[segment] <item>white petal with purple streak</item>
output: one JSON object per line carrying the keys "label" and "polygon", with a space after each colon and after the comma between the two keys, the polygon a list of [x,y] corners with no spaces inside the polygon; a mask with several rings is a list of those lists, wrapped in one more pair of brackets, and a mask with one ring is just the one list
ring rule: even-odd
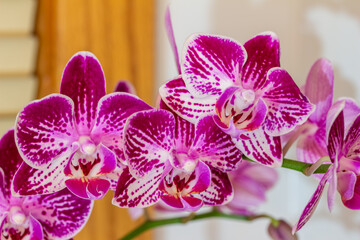
{"label": "white petal with purple streak", "polygon": [[240,71],[247,57],[246,52],[242,45],[229,38],[219,36],[205,35],[192,35],[185,43],[182,56],[182,75],[188,89],[191,94],[196,97],[203,97],[210,95],[220,96],[225,89],[239,82],[240,75]]}
{"label": "white petal with purple streak", "polygon": [[74,108],[72,100],[70,98],[60,94],[52,94],[40,100],[34,101],[24,108],[17,116],[15,127],[15,135],[16,143],[19,149],[20,154],[26,163],[33,167],[40,168],[45,168],[49,163],[62,156],[68,149],[77,136],[73,121],[73,114]]}

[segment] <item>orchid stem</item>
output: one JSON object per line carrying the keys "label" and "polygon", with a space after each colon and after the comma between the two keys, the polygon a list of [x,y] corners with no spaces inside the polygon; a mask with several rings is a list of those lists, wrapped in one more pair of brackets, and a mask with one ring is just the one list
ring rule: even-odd
{"label": "orchid stem", "polygon": [[[314,169],[316,164],[315,164],[306,163],[289,159],[285,158],[283,160],[282,168],[285,168],[294,170],[302,173],[307,176],[308,172],[308,169],[312,167],[314,165]],[[316,170],[312,173],[320,173],[324,174],[327,171],[331,164],[322,164],[318,166],[316,166]],[[242,159],[246,160],[255,162],[253,160],[243,155]]]}
{"label": "orchid stem", "polygon": [[190,220],[189,216],[173,218],[166,219],[152,220],[147,220],[142,224],[119,240],[129,240],[134,238],[138,236],[148,230],[159,227],[174,224],[186,224],[187,222],[194,221],[211,218],[221,218],[238,220],[247,221],[251,221],[262,218],[267,218],[274,222],[275,219],[269,215],[263,214],[251,216],[247,216],[230,214],[223,213],[215,209],[211,211],[206,213],[199,214],[195,214]]}

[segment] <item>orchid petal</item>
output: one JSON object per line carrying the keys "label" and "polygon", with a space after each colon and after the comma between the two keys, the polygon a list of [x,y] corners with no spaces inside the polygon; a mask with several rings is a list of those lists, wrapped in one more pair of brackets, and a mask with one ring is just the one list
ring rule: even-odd
{"label": "orchid petal", "polygon": [[49,163],[62,156],[71,146],[71,145],[78,137],[74,128],[73,117],[74,106],[72,100],[65,96],[58,94],[52,94],[40,100],[32,102],[21,111],[18,115],[16,121],[15,137],[20,154],[26,163],[35,168],[45,168]]}
{"label": "orchid petal", "polygon": [[106,94],[105,85],[105,79],[103,71],[99,62],[93,54],[89,52],[77,52],[69,61],[65,67],[62,78],[60,92],[61,93],[68,96],[73,100],[75,109],[75,122],[77,126],[77,129],[80,135],[89,135],[95,121],[96,111],[98,100]]}
{"label": "orchid petal", "polygon": [[195,97],[202,97],[210,95],[220,96],[225,89],[233,85],[240,77],[240,71],[247,57],[246,52],[242,45],[231,39],[223,37],[207,35],[192,35],[186,42],[183,50],[182,61],[182,76],[190,93]]}
{"label": "orchid petal", "polygon": [[69,177],[64,174],[64,169],[68,162],[70,158],[70,156],[63,160],[64,161],[58,160],[52,164],[48,165],[46,169],[36,169],[31,167],[24,162],[21,165],[14,177],[11,190],[14,196],[25,195],[32,195],[53,193],[61,190],[66,187],[65,182]]}
{"label": "orchid petal", "polygon": [[347,158],[350,158],[358,156],[360,153],[360,114],[359,114],[351,125],[347,133],[345,140],[345,144],[343,148],[343,152],[345,153]]}
{"label": "orchid petal", "polygon": [[207,115],[211,115],[215,114],[215,104],[217,100],[217,96],[208,96],[199,98],[195,97],[188,91],[182,78],[178,78],[168,82],[160,87],[159,92],[163,101],[170,108],[177,114],[188,121],[194,124],[202,117]]}
{"label": "orchid petal", "polygon": [[334,75],[332,66],[330,62],[326,59],[318,59],[312,66],[307,78],[304,90],[306,96],[310,102],[316,105],[316,108],[314,112],[309,118],[312,122],[317,123],[325,122],[327,113],[330,108],[332,104],[333,97],[334,79]]}
{"label": "orchid petal", "polygon": [[356,102],[354,99],[344,97],[335,102],[336,105],[339,102],[345,102],[345,105],[343,111],[344,114],[345,126],[347,130],[353,122],[355,118],[359,115],[360,111],[360,107]]}
{"label": "orchid petal", "polygon": [[30,216],[30,240],[42,240],[43,238],[43,231],[41,223],[36,219],[32,216]]}
{"label": "orchid petal", "polygon": [[15,141],[14,130],[9,130],[0,140],[0,170],[3,176],[1,178],[2,181],[0,185],[1,189],[1,194],[5,194],[0,199],[9,199],[11,196],[11,182],[16,172],[22,163],[23,161],[18,151]]}
{"label": "orchid petal", "polygon": [[326,136],[326,131],[324,127],[320,127],[313,135],[301,135],[299,138],[296,149],[297,156],[297,160],[301,162],[312,163],[314,163],[320,159],[320,158],[328,155],[327,149]]}
{"label": "orchid petal", "polygon": [[315,106],[309,102],[286,71],[280,68],[273,68],[268,73],[266,85],[264,85],[265,92],[262,97],[268,107],[268,111],[267,118],[264,123],[265,130],[268,135],[277,136],[285,134],[293,130],[297,126],[303,124],[315,109]]}
{"label": "orchid petal", "polygon": [[53,239],[67,239],[72,237],[80,231],[87,221],[93,208],[93,201],[81,199],[72,194],[71,192],[66,189],[52,194],[37,196],[32,196],[25,199],[24,206],[31,211],[31,215],[41,223],[43,229],[47,235],[48,238]]}
{"label": "orchid petal", "polygon": [[222,171],[231,171],[236,169],[241,161],[242,153],[236,146],[232,141],[231,137],[223,132],[215,123],[212,116],[209,116],[202,118],[196,126],[196,136],[192,146],[189,154],[192,155],[192,154],[197,155],[199,159],[209,165]]}
{"label": "orchid petal", "polygon": [[179,209],[183,209],[184,207],[183,202],[182,202],[180,197],[172,195],[161,195],[161,199],[163,202],[171,207]]}
{"label": "orchid petal", "polygon": [[9,239],[13,240],[14,239],[26,239],[27,237],[29,240],[31,235],[28,223],[26,226],[13,224],[10,222],[5,218],[2,223],[1,230],[1,240]]}
{"label": "orchid petal", "polygon": [[114,92],[122,92],[131,94],[136,95],[136,91],[135,88],[131,82],[126,80],[122,80],[118,82],[114,90]]}
{"label": "orchid petal", "polygon": [[126,119],[132,114],[141,111],[151,109],[151,107],[143,101],[137,97],[126,93],[113,93],[105,96],[100,100],[98,109],[96,117],[96,121],[93,129],[91,135],[95,142],[101,142],[116,154],[119,159],[124,161],[123,150],[123,130],[125,123]]}
{"label": "orchid petal", "polygon": [[149,110],[136,113],[129,118],[124,129],[125,136],[124,151],[131,174],[136,178],[143,177],[154,171],[161,174],[165,167],[165,163],[170,160],[172,151],[174,144],[175,120],[173,115],[169,112],[164,110]]}
{"label": "orchid petal", "polygon": [[331,166],[328,171],[325,173],[320,181],[318,186],[314,193],[307,204],[300,217],[300,218],[295,226],[293,227],[292,232],[293,234],[301,229],[305,224],[311,217],[315,210],[317,206],[326,183],[333,173],[332,168]]}
{"label": "orchid petal", "polygon": [[182,202],[184,206],[184,210],[194,212],[200,209],[203,205],[203,201],[200,199],[195,197],[189,196],[185,196],[181,197]]}
{"label": "orchid petal", "polygon": [[357,177],[356,181],[355,186],[353,190],[353,194],[352,198],[347,200],[343,199],[342,200],[345,206],[349,208],[350,209],[359,210],[360,208],[360,180],[359,182]]}
{"label": "orchid petal", "polygon": [[245,134],[246,138],[232,139],[236,146],[243,154],[252,159],[264,165],[271,167],[281,167],[282,163],[282,153],[281,142],[280,137],[274,137],[269,135],[265,132],[263,128],[258,129]]}
{"label": "orchid petal", "polygon": [[195,132],[195,125],[190,122],[182,118],[170,109],[164,102],[165,101],[160,101],[160,109],[166,110],[172,112],[175,118],[175,142],[176,150],[179,152],[184,151],[182,152],[187,152],[194,140]]}
{"label": "orchid petal", "polygon": [[338,167],[338,161],[335,161],[330,171],[332,171],[331,175],[328,180],[329,184],[328,190],[327,193],[327,198],[328,208],[331,213],[335,203],[335,199],[337,184],[337,178],[336,174]]}
{"label": "orchid petal", "polygon": [[175,59],[176,67],[177,65],[178,74],[181,74],[181,70],[179,56],[177,47],[174,34],[173,29],[171,18],[170,10],[169,6],[167,6],[165,14],[165,26],[167,34],[167,36],[171,46]]}
{"label": "orchid petal", "polygon": [[73,178],[65,181],[65,183],[67,187],[72,193],[80,198],[92,200],[95,200],[103,198],[105,194],[106,194],[110,187],[110,182],[107,180],[99,178],[81,179],[77,179]]}
{"label": "orchid petal", "polygon": [[211,173],[211,182],[209,187],[204,191],[199,193],[205,205],[214,206],[219,205],[223,205],[229,202],[233,199],[234,193],[232,185],[227,174],[221,171],[214,168],[210,167]]}
{"label": "orchid petal", "polygon": [[274,33],[270,32],[265,32],[258,35],[246,42],[244,46],[248,55],[248,58],[242,70],[241,81],[244,88],[257,90],[262,88],[266,81],[266,77],[267,73],[271,68],[280,66],[280,56],[279,39]]}
{"label": "orchid petal", "polygon": [[328,146],[327,145],[329,156],[332,162],[337,161],[341,157],[340,155],[342,150],[344,139],[344,118],[343,114],[344,102],[339,103],[335,105],[335,104],[331,107],[327,116],[326,124],[326,128],[327,130],[326,135]]}
{"label": "orchid petal", "polygon": [[337,189],[340,194],[343,201],[350,200],[352,197],[353,199],[355,186],[357,179],[357,177],[354,172],[350,171],[346,171],[344,172],[338,172],[337,175],[337,180],[338,184],[337,185]]}
{"label": "orchid petal", "polygon": [[122,173],[119,179],[116,191],[114,197],[112,201],[113,205],[120,207],[147,207],[153,205],[158,202],[162,193],[158,188],[159,185],[164,176],[168,171],[163,172],[159,173],[155,172],[148,175],[142,178],[138,179],[134,178],[130,173],[127,167]]}

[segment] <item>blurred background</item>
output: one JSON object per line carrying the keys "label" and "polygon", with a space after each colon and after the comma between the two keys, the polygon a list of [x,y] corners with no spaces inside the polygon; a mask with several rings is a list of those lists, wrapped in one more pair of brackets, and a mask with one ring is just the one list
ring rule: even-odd
{"label": "blurred background", "polygon": [[[333,63],[335,74],[335,98],[342,96],[352,97],[360,102],[360,2],[351,0],[205,0],[23,0],[0,0],[0,129],[1,135],[13,125],[16,115],[28,102],[59,90],[62,71],[67,61],[78,51],[85,50],[92,51],[101,62],[106,76],[108,93],[113,91],[116,82],[121,79],[127,79],[134,84],[139,96],[150,104],[154,104],[159,86],[177,75],[174,59],[165,33],[164,22],[165,8],[169,3],[171,12],[176,41],[180,52],[183,44],[191,33],[208,33],[228,36],[242,43],[259,33],[271,30],[279,36],[281,49],[281,64],[301,87],[304,82],[311,66],[319,57],[326,57]],[[180,239],[221,240],[240,239],[269,239],[266,232],[268,222],[261,220],[251,223],[245,223],[226,220],[212,220],[187,224],[186,226],[172,226],[159,229],[138,238],[143,239],[175,240]],[[268,193],[268,202],[260,208],[258,212],[266,212],[278,218],[284,218],[294,225],[316,187],[317,181],[289,170],[279,169],[279,183]],[[318,208],[310,222],[299,233],[300,239],[360,239],[360,213],[343,208],[338,195],[337,202],[332,213],[328,212],[325,196],[321,201]],[[96,202],[94,211],[88,224],[75,239],[116,239],[135,227],[140,221],[132,222],[125,210],[111,206],[112,195],[108,194],[105,198]],[[288,153],[288,158],[295,158],[294,149]]]}

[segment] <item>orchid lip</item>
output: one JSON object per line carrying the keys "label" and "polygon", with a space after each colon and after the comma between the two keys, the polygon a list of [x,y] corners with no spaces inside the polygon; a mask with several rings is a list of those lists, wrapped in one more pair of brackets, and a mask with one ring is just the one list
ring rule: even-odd
{"label": "orchid lip", "polygon": [[18,206],[12,206],[9,211],[9,218],[11,222],[12,223],[16,225],[23,225],[25,222],[27,218],[25,214],[22,209]]}

